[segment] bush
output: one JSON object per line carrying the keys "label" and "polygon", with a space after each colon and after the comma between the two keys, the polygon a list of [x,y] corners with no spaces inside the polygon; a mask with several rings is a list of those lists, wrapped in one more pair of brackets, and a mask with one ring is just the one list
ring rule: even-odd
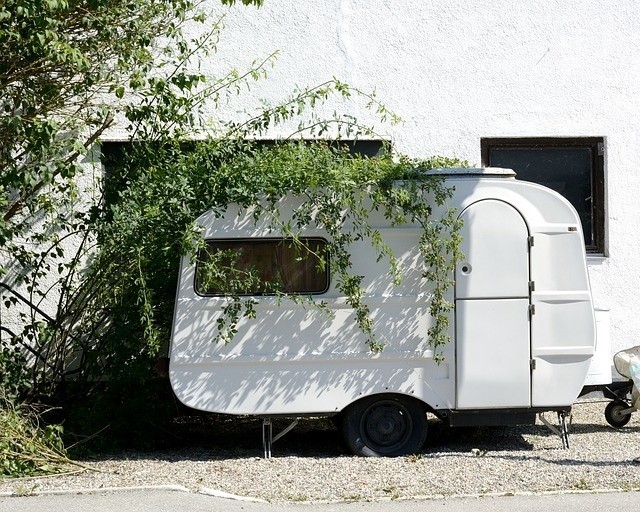
{"label": "bush", "polygon": [[30,381],[28,371],[28,364],[26,359],[20,350],[18,346],[0,346],[0,396],[4,396],[9,401],[17,401],[25,392],[29,387]]}
{"label": "bush", "polygon": [[78,465],[68,459],[63,443],[62,436],[63,430],[61,425],[42,425],[39,417],[39,413],[35,408],[23,405],[16,407],[12,406],[8,401],[2,400],[0,407],[0,477],[16,477],[35,476],[44,474],[68,472]]}

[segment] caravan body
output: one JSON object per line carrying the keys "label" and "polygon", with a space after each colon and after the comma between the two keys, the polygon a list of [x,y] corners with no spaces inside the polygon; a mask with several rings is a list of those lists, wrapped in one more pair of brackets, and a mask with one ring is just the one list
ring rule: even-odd
{"label": "caravan body", "polygon": [[[512,171],[501,169],[445,170],[447,184],[456,188],[448,205],[456,208],[463,223],[462,233],[464,259],[458,263],[450,299],[456,304],[450,320],[451,343],[443,348],[444,362],[438,364],[425,336],[432,321],[427,309],[431,285],[423,279],[418,244],[420,229],[415,225],[393,226],[381,215],[369,219],[402,263],[404,281],[395,287],[388,273],[388,261],[377,261],[367,240],[351,246],[354,274],[362,275],[377,337],[387,343],[382,353],[371,353],[350,308],[333,283],[315,290],[314,298],[325,302],[333,315],[271,296],[256,296],[256,319],[243,318],[231,344],[213,343],[219,319],[228,300],[223,296],[203,296],[196,291],[196,269],[186,256],[181,264],[170,355],[170,379],[178,399],[192,408],[219,413],[300,416],[310,414],[332,415],[349,411],[361,400],[370,410],[371,397],[419,404],[455,425],[529,422],[537,411],[568,409],[581,391],[595,347],[595,322],[580,219],[567,200],[545,187],[516,180]],[[278,237],[266,221],[254,221],[251,213],[231,208],[222,219],[209,212],[198,218],[206,240],[247,241],[247,246]],[[309,229],[303,236],[322,241],[326,233]],[[284,218],[294,199],[283,198],[280,211]]]}

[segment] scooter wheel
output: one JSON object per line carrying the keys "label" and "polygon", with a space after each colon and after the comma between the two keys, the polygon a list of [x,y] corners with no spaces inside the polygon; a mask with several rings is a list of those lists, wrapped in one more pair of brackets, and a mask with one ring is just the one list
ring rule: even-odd
{"label": "scooter wheel", "polygon": [[629,407],[626,403],[617,401],[611,401],[605,409],[605,418],[609,424],[613,427],[618,428],[622,428],[630,421],[631,417],[631,413],[623,413],[624,410],[629,409]]}

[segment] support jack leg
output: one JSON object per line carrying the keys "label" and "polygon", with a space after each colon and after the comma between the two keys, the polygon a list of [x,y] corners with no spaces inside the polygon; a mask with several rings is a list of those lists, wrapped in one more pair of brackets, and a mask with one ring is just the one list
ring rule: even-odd
{"label": "support jack leg", "polygon": [[562,443],[564,449],[569,449],[569,440],[567,424],[566,418],[568,414],[564,411],[560,411],[558,414],[558,419],[561,431],[561,435]]}
{"label": "support jack leg", "polygon": [[567,417],[571,413],[567,411],[558,411],[557,415],[558,417],[559,428],[549,422],[542,413],[538,415],[541,422],[550,430],[561,438],[562,446],[565,450],[569,448],[569,439],[567,421]]}
{"label": "support jack leg", "polygon": [[263,448],[264,458],[271,458],[272,454],[273,432],[271,419],[262,419],[262,434]]}
{"label": "support jack leg", "polygon": [[274,437],[273,434],[273,426],[270,418],[262,418],[262,437],[264,458],[268,459],[272,457],[272,444],[289,432],[298,424],[298,419],[293,420],[289,425]]}

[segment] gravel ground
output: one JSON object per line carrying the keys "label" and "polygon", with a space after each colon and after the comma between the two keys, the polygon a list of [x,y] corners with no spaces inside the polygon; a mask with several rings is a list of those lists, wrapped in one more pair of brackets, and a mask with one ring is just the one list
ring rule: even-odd
{"label": "gravel ground", "polygon": [[633,459],[640,456],[640,415],[633,415],[630,424],[619,430],[612,429],[604,419],[605,401],[578,401],[573,410],[569,450],[562,449],[560,439],[541,424],[523,427],[446,428],[435,418],[431,421],[427,443],[422,454],[397,458],[361,458],[347,455],[336,430],[325,420],[305,420],[293,431],[274,444],[274,457],[268,460],[261,458],[261,434],[258,420],[228,420],[213,427],[208,442],[198,442],[183,448],[151,453],[129,452],[81,462],[95,470],[44,478],[12,479],[0,480],[0,492],[27,493],[44,491],[177,484],[194,491],[209,489],[276,502],[363,500],[496,493],[602,489],[640,489],[640,464]]}

